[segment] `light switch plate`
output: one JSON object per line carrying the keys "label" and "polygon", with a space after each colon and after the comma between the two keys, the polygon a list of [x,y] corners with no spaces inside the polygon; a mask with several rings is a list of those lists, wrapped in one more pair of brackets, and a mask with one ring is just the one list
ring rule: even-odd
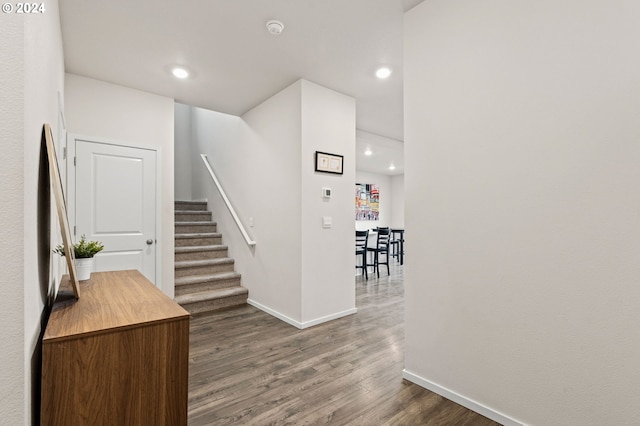
{"label": "light switch plate", "polygon": [[332,226],[332,217],[330,216],[323,216],[322,219],[322,224],[323,228],[331,228]]}

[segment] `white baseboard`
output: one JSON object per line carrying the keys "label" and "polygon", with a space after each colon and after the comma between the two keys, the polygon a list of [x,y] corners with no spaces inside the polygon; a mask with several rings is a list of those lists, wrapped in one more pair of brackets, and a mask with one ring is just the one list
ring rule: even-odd
{"label": "white baseboard", "polygon": [[291,318],[253,300],[249,298],[247,301],[248,304],[257,308],[295,327],[301,329],[303,328],[301,323]]}
{"label": "white baseboard", "polygon": [[251,299],[247,299],[248,304],[257,308],[299,329],[304,329],[329,321],[353,314],[357,312],[356,308],[334,314],[309,321],[301,322],[295,320],[289,317]]}
{"label": "white baseboard", "polygon": [[454,402],[480,414],[505,426],[525,426],[525,423],[519,421],[482,404],[426,379],[419,376],[403,368],[403,378],[422,387],[440,395]]}
{"label": "white baseboard", "polygon": [[336,313],[309,321],[303,322],[302,325],[302,329],[307,328],[326,322],[340,318],[357,313],[357,308],[353,308],[348,310]]}

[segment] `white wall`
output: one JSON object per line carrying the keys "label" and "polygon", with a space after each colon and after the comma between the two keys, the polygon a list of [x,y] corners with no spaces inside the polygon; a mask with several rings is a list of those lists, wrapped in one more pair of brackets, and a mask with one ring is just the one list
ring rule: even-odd
{"label": "white wall", "polygon": [[[242,273],[242,282],[249,290],[250,303],[298,327],[304,327],[351,312],[355,304],[352,263],[352,238],[355,128],[351,122],[355,113],[352,99],[305,81],[298,81],[248,112],[241,118],[192,107],[193,165],[192,195],[196,199],[208,199],[224,241],[230,248],[230,255],[236,260],[236,270]],[[206,153],[226,192],[245,226],[252,220],[255,225],[247,230],[257,244],[253,251],[247,246],[225,208],[202,164],[199,153]],[[313,170],[314,152],[323,148],[345,154],[345,175],[340,177],[316,174]],[[337,193],[330,203],[325,203],[319,198],[322,185],[332,186]],[[342,232],[347,216],[349,227],[346,260],[338,259],[344,239]],[[322,215],[333,215],[334,228],[326,231],[321,228]],[[318,295],[320,282],[324,290],[322,298]],[[327,287],[326,277],[334,282]],[[344,114],[343,118],[336,117],[336,113]]]}
{"label": "white wall", "polygon": [[391,219],[390,223],[390,227],[404,229],[404,216],[405,214],[404,209],[405,203],[404,180],[404,175],[395,175],[391,177],[391,198],[390,215]]}
{"label": "white wall", "polygon": [[[365,230],[377,227],[381,227],[404,228],[404,206],[405,202],[404,183],[404,175],[396,175],[392,176],[366,172],[362,171],[356,171],[355,183],[375,184],[379,186],[380,194],[380,213],[378,221],[355,221],[355,228],[358,230]],[[354,217],[355,215],[355,205],[354,207]]]}
{"label": "white wall", "polygon": [[27,18],[5,13],[0,19],[3,37],[3,47],[0,51],[0,79],[3,83],[1,110],[3,124],[0,128],[0,138],[4,143],[3,166],[0,172],[0,182],[4,199],[0,206],[0,221],[3,225],[3,236],[0,246],[3,281],[0,287],[0,307],[5,325],[0,331],[3,348],[0,354],[0,362],[3,366],[0,376],[0,411],[4,424],[30,424],[38,420],[39,400],[39,371],[40,350],[38,339],[41,329],[41,320],[46,317],[45,304],[54,282],[51,275],[51,253],[49,249],[49,235],[51,223],[51,211],[49,204],[48,182],[40,164],[42,131],[44,122],[51,124],[55,136],[58,132],[58,92],[63,93],[64,79],[62,48],[57,1],[47,2],[47,14]]}
{"label": "white wall", "polygon": [[[28,334],[25,325],[25,312],[27,308],[26,287],[25,253],[27,248],[27,240],[24,235],[25,222],[24,218],[26,189],[24,185],[26,151],[33,152],[31,146],[36,145],[36,141],[25,142],[25,119],[24,78],[25,58],[24,51],[25,37],[24,20],[5,15],[0,20],[3,30],[3,47],[0,51],[0,78],[3,82],[3,100],[0,104],[0,112],[3,118],[3,124],[0,128],[0,138],[6,151],[3,156],[3,166],[0,170],[0,182],[4,199],[0,206],[0,220],[4,227],[3,237],[0,241],[0,263],[3,274],[3,280],[0,289],[0,307],[6,325],[0,328],[0,338],[3,343],[3,349],[0,353],[0,363],[4,366],[0,371],[0,411],[7,424],[25,424],[27,411],[25,406],[28,402],[26,383],[26,362],[29,357],[25,349]],[[35,208],[35,197],[29,201],[29,207]],[[28,188],[28,194],[33,195],[37,188]],[[35,281],[29,284],[37,288],[39,283]]]}
{"label": "white wall", "polygon": [[248,232],[257,243],[254,251],[249,248],[229,215],[210,178],[206,173],[201,159],[194,160],[196,174],[193,191],[195,198],[206,198],[223,235],[223,242],[230,247],[230,255],[236,260],[236,270],[242,273],[242,284],[249,289],[249,298],[260,306],[268,308],[296,322],[301,322],[301,233],[300,142],[301,133],[300,122],[301,84],[297,83],[282,91],[247,113],[241,118],[196,108],[192,112],[193,121],[194,155],[206,153],[214,170],[245,226],[249,225],[249,218],[253,218],[254,227],[248,228]]}
{"label": "white wall", "polygon": [[[391,176],[374,173],[360,171],[356,171],[355,176],[355,183],[368,184],[373,184],[378,185],[380,193],[379,212],[379,221],[369,221],[355,220],[355,230],[366,230],[378,227],[387,227],[391,226],[392,220],[392,205],[394,197],[392,193]],[[353,196],[353,210],[352,219],[355,219],[355,195]],[[355,185],[352,192],[355,194]]]}
{"label": "white wall", "polygon": [[434,0],[421,3],[405,15],[405,155],[406,225],[413,235],[407,242],[407,251],[421,253],[420,260],[408,256],[405,267],[406,377],[507,423],[581,425],[640,424],[638,398],[640,343],[637,325],[640,312],[640,191],[640,120],[640,63],[638,57],[640,2],[581,0],[524,2],[463,0],[459,1]]}
{"label": "white wall", "polygon": [[[342,316],[355,312],[355,289],[353,277],[353,249],[354,233],[353,229],[354,203],[353,199],[355,174],[355,99],[302,79],[302,145],[300,167],[301,180],[302,228],[302,324],[312,324],[323,319]],[[343,155],[343,175],[314,172],[315,151],[327,152]],[[322,227],[322,216],[332,217],[332,227],[328,229]],[[323,187],[332,188],[332,197],[326,200],[321,197]]]}
{"label": "white wall", "polygon": [[160,255],[158,260],[161,264],[160,277],[156,277],[156,284],[171,298],[174,294],[174,104],[172,99],[72,74],[66,74],[66,119],[68,132],[85,136],[108,140],[139,147],[157,149],[158,166],[161,171],[159,185],[161,215],[159,225],[158,248]]}
{"label": "white wall", "polygon": [[187,201],[192,199],[192,182],[193,154],[191,150],[191,108],[186,105],[175,103],[174,108],[175,120],[174,127],[174,157],[175,169],[174,192],[175,200]]}

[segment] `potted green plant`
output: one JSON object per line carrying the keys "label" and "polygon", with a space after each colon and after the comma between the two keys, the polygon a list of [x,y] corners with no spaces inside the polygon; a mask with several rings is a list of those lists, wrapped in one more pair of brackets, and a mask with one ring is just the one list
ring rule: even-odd
{"label": "potted green plant", "polygon": [[[100,242],[96,241],[87,241],[85,235],[82,235],[80,241],[73,245],[75,260],[76,258],[76,270],[79,281],[84,281],[90,279],[90,276],[93,269],[93,258],[96,254],[104,249],[104,245]],[[61,243],[54,250],[55,253],[65,256],[64,247]]]}

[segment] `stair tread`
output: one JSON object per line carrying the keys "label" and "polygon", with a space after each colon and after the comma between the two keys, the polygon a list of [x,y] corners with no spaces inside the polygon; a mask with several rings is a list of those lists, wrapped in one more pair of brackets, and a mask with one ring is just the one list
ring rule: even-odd
{"label": "stair tread", "polygon": [[234,263],[234,259],[226,257],[224,258],[204,259],[200,260],[196,260],[174,261],[176,269],[182,268],[186,268],[194,266],[202,266],[222,264]]}
{"label": "stair tread", "polygon": [[236,286],[232,287],[206,291],[177,296],[173,299],[179,304],[186,304],[229,297],[248,294],[248,289],[241,286]]}
{"label": "stair tread", "polygon": [[175,253],[188,253],[192,252],[213,251],[220,251],[228,249],[228,245],[205,245],[199,246],[191,246],[175,247]]}
{"label": "stair tread", "polygon": [[220,233],[214,232],[216,233],[183,233],[175,234],[175,238],[185,238],[185,239],[189,238],[193,238],[214,237],[220,237],[223,235]]}
{"label": "stair tread", "polygon": [[175,225],[193,225],[200,226],[198,225],[207,226],[217,225],[217,222],[213,221],[174,221]]}
{"label": "stair tread", "polygon": [[175,286],[194,284],[204,282],[208,282],[228,280],[242,277],[241,274],[233,271],[231,272],[222,272],[210,274],[194,275],[184,277],[180,277],[175,279]]}

